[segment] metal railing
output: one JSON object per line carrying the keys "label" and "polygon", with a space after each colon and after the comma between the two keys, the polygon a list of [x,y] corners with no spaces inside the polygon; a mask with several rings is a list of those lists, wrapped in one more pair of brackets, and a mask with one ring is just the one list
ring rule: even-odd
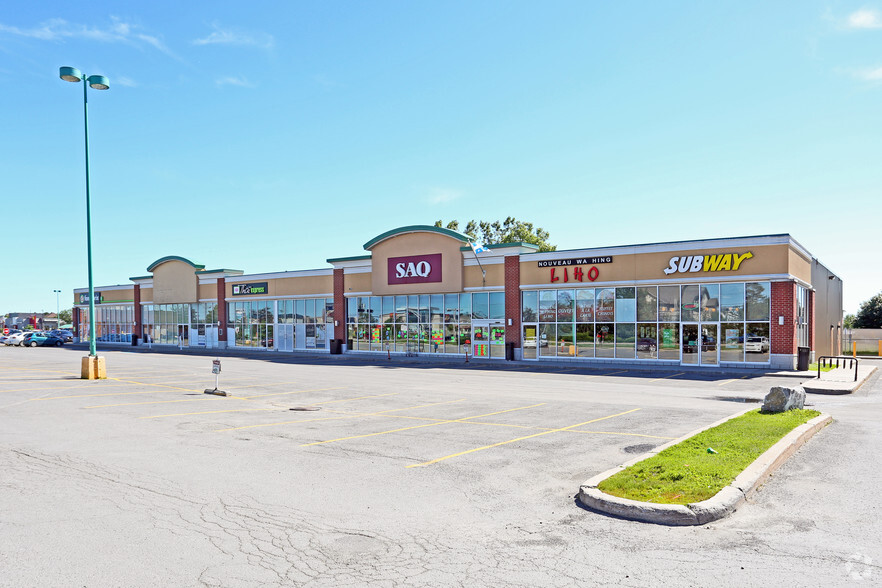
{"label": "metal railing", "polygon": [[856,382],[858,378],[858,361],[856,358],[847,356],[822,356],[817,359],[818,371],[818,379],[821,380],[821,368],[823,367],[832,366],[836,368],[840,368],[840,361],[842,369],[845,369],[847,364],[849,370],[853,363],[854,370],[854,381]]}

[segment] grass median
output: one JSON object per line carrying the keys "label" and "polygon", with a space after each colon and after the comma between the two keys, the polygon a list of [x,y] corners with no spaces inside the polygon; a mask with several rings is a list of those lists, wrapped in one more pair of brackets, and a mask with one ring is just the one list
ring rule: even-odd
{"label": "grass median", "polygon": [[740,473],[763,453],[793,429],[819,415],[819,411],[804,409],[765,414],[757,409],[702,432],[614,475],[599,484],[598,489],[608,494],[637,501],[668,504],[687,504],[708,499],[732,482]]}

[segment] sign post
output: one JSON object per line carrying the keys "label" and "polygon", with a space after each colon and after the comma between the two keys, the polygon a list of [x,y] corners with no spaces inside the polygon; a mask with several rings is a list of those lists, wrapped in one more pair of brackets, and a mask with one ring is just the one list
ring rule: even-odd
{"label": "sign post", "polygon": [[221,396],[227,396],[226,391],[218,390],[219,376],[221,369],[221,363],[218,357],[214,360],[212,360],[212,372],[215,376],[216,380],[214,389],[205,389],[204,392],[205,394],[209,394]]}

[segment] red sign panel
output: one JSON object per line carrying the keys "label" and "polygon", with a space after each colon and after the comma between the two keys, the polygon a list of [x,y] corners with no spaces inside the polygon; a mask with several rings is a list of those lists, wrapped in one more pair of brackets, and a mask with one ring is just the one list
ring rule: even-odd
{"label": "red sign panel", "polygon": [[406,284],[442,282],[442,269],[441,265],[442,255],[439,253],[425,255],[388,258],[387,269],[388,284]]}

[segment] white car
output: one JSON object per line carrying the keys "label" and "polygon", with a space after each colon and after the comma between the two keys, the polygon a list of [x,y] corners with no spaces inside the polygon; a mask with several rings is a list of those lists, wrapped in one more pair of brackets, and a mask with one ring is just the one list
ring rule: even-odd
{"label": "white car", "polygon": [[8,336],[5,342],[7,346],[11,345],[20,346],[23,339],[26,333],[22,332],[17,332],[19,333],[12,334]]}
{"label": "white car", "polygon": [[769,351],[770,347],[768,338],[756,336],[748,336],[745,343],[745,352],[765,353]]}

